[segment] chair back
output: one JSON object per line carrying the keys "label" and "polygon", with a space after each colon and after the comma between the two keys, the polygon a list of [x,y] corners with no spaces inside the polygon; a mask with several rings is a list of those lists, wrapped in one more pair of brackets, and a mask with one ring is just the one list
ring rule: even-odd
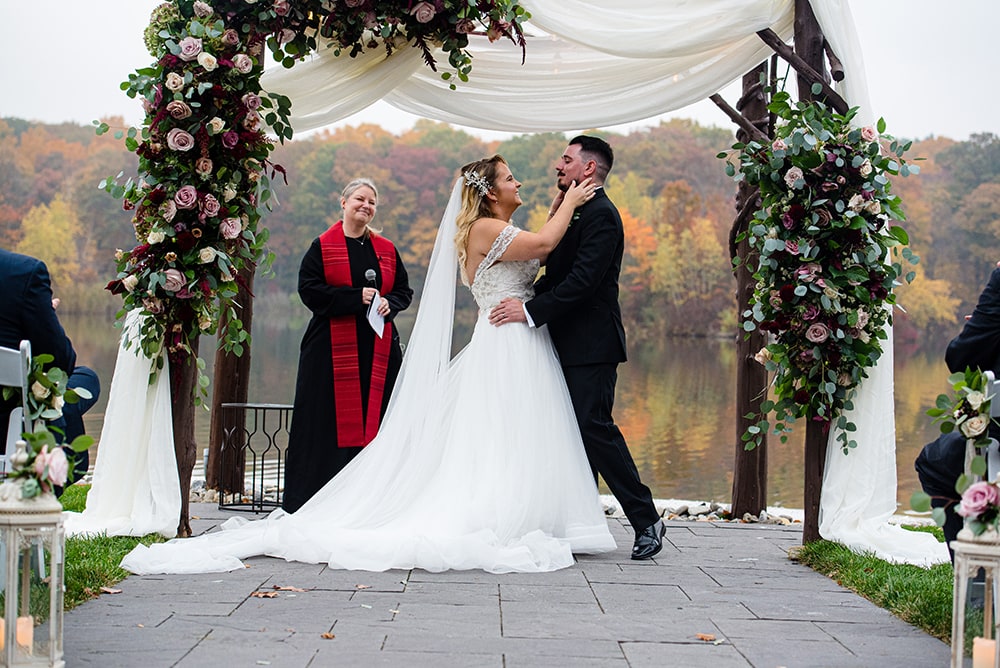
{"label": "chair back", "polygon": [[21,437],[21,433],[26,431],[25,419],[28,414],[27,398],[28,386],[28,376],[30,371],[31,357],[31,346],[29,340],[21,340],[19,350],[0,347],[0,386],[21,387],[21,400],[20,405],[14,408],[10,414],[6,438],[4,454],[0,458],[0,474],[7,474],[10,470],[10,458],[16,449],[16,443]]}

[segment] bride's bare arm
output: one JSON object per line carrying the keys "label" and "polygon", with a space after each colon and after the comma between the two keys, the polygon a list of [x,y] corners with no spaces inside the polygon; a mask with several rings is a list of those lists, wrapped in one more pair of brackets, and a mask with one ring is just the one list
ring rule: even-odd
{"label": "bride's bare arm", "polygon": [[501,259],[507,261],[538,259],[544,262],[567,231],[575,209],[593,197],[596,186],[589,178],[578,184],[574,183],[563,195],[554,214],[546,222],[537,233],[523,231],[516,236],[507,248]]}

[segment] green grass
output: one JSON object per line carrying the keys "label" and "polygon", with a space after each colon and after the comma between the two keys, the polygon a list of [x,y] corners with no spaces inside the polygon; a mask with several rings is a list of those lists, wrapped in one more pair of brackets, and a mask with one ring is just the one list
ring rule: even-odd
{"label": "green grass", "polygon": [[[147,545],[165,540],[157,534],[151,534],[140,538],[119,536],[71,537],[66,539],[65,552],[65,609],[69,610],[86,601],[100,595],[102,587],[111,587],[130,574],[119,566],[121,559],[136,545],[140,543]],[[71,485],[60,498],[65,510],[81,512],[85,506],[89,485]]]}

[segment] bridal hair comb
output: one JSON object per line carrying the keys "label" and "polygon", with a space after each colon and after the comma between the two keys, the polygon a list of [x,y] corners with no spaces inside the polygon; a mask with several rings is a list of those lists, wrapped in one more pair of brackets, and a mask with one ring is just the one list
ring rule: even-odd
{"label": "bridal hair comb", "polygon": [[472,170],[466,170],[463,175],[467,186],[474,187],[478,190],[482,197],[486,197],[491,187],[485,178],[477,172]]}

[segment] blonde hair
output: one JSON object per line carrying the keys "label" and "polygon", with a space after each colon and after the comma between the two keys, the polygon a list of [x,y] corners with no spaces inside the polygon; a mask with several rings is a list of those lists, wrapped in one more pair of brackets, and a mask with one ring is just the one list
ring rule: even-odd
{"label": "blonde hair", "polygon": [[[341,194],[341,200],[345,201],[355,192],[362,187],[367,187],[375,194],[376,205],[379,199],[377,187],[371,178],[361,177],[352,180],[345,186]],[[374,227],[369,223],[365,229],[371,233],[381,233],[383,229]]]}
{"label": "blonde hair", "polygon": [[466,173],[474,174],[492,186],[496,182],[498,166],[507,163],[499,154],[467,164],[461,168],[462,177],[465,181],[462,190],[462,201],[461,208],[456,218],[457,232],[454,239],[458,254],[458,261],[464,283],[466,280],[464,267],[468,256],[467,248],[469,233],[474,222],[481,218],[492,217],[491,202],[481,190],[478,183],[471,183],[469,178],[464,177]]}

